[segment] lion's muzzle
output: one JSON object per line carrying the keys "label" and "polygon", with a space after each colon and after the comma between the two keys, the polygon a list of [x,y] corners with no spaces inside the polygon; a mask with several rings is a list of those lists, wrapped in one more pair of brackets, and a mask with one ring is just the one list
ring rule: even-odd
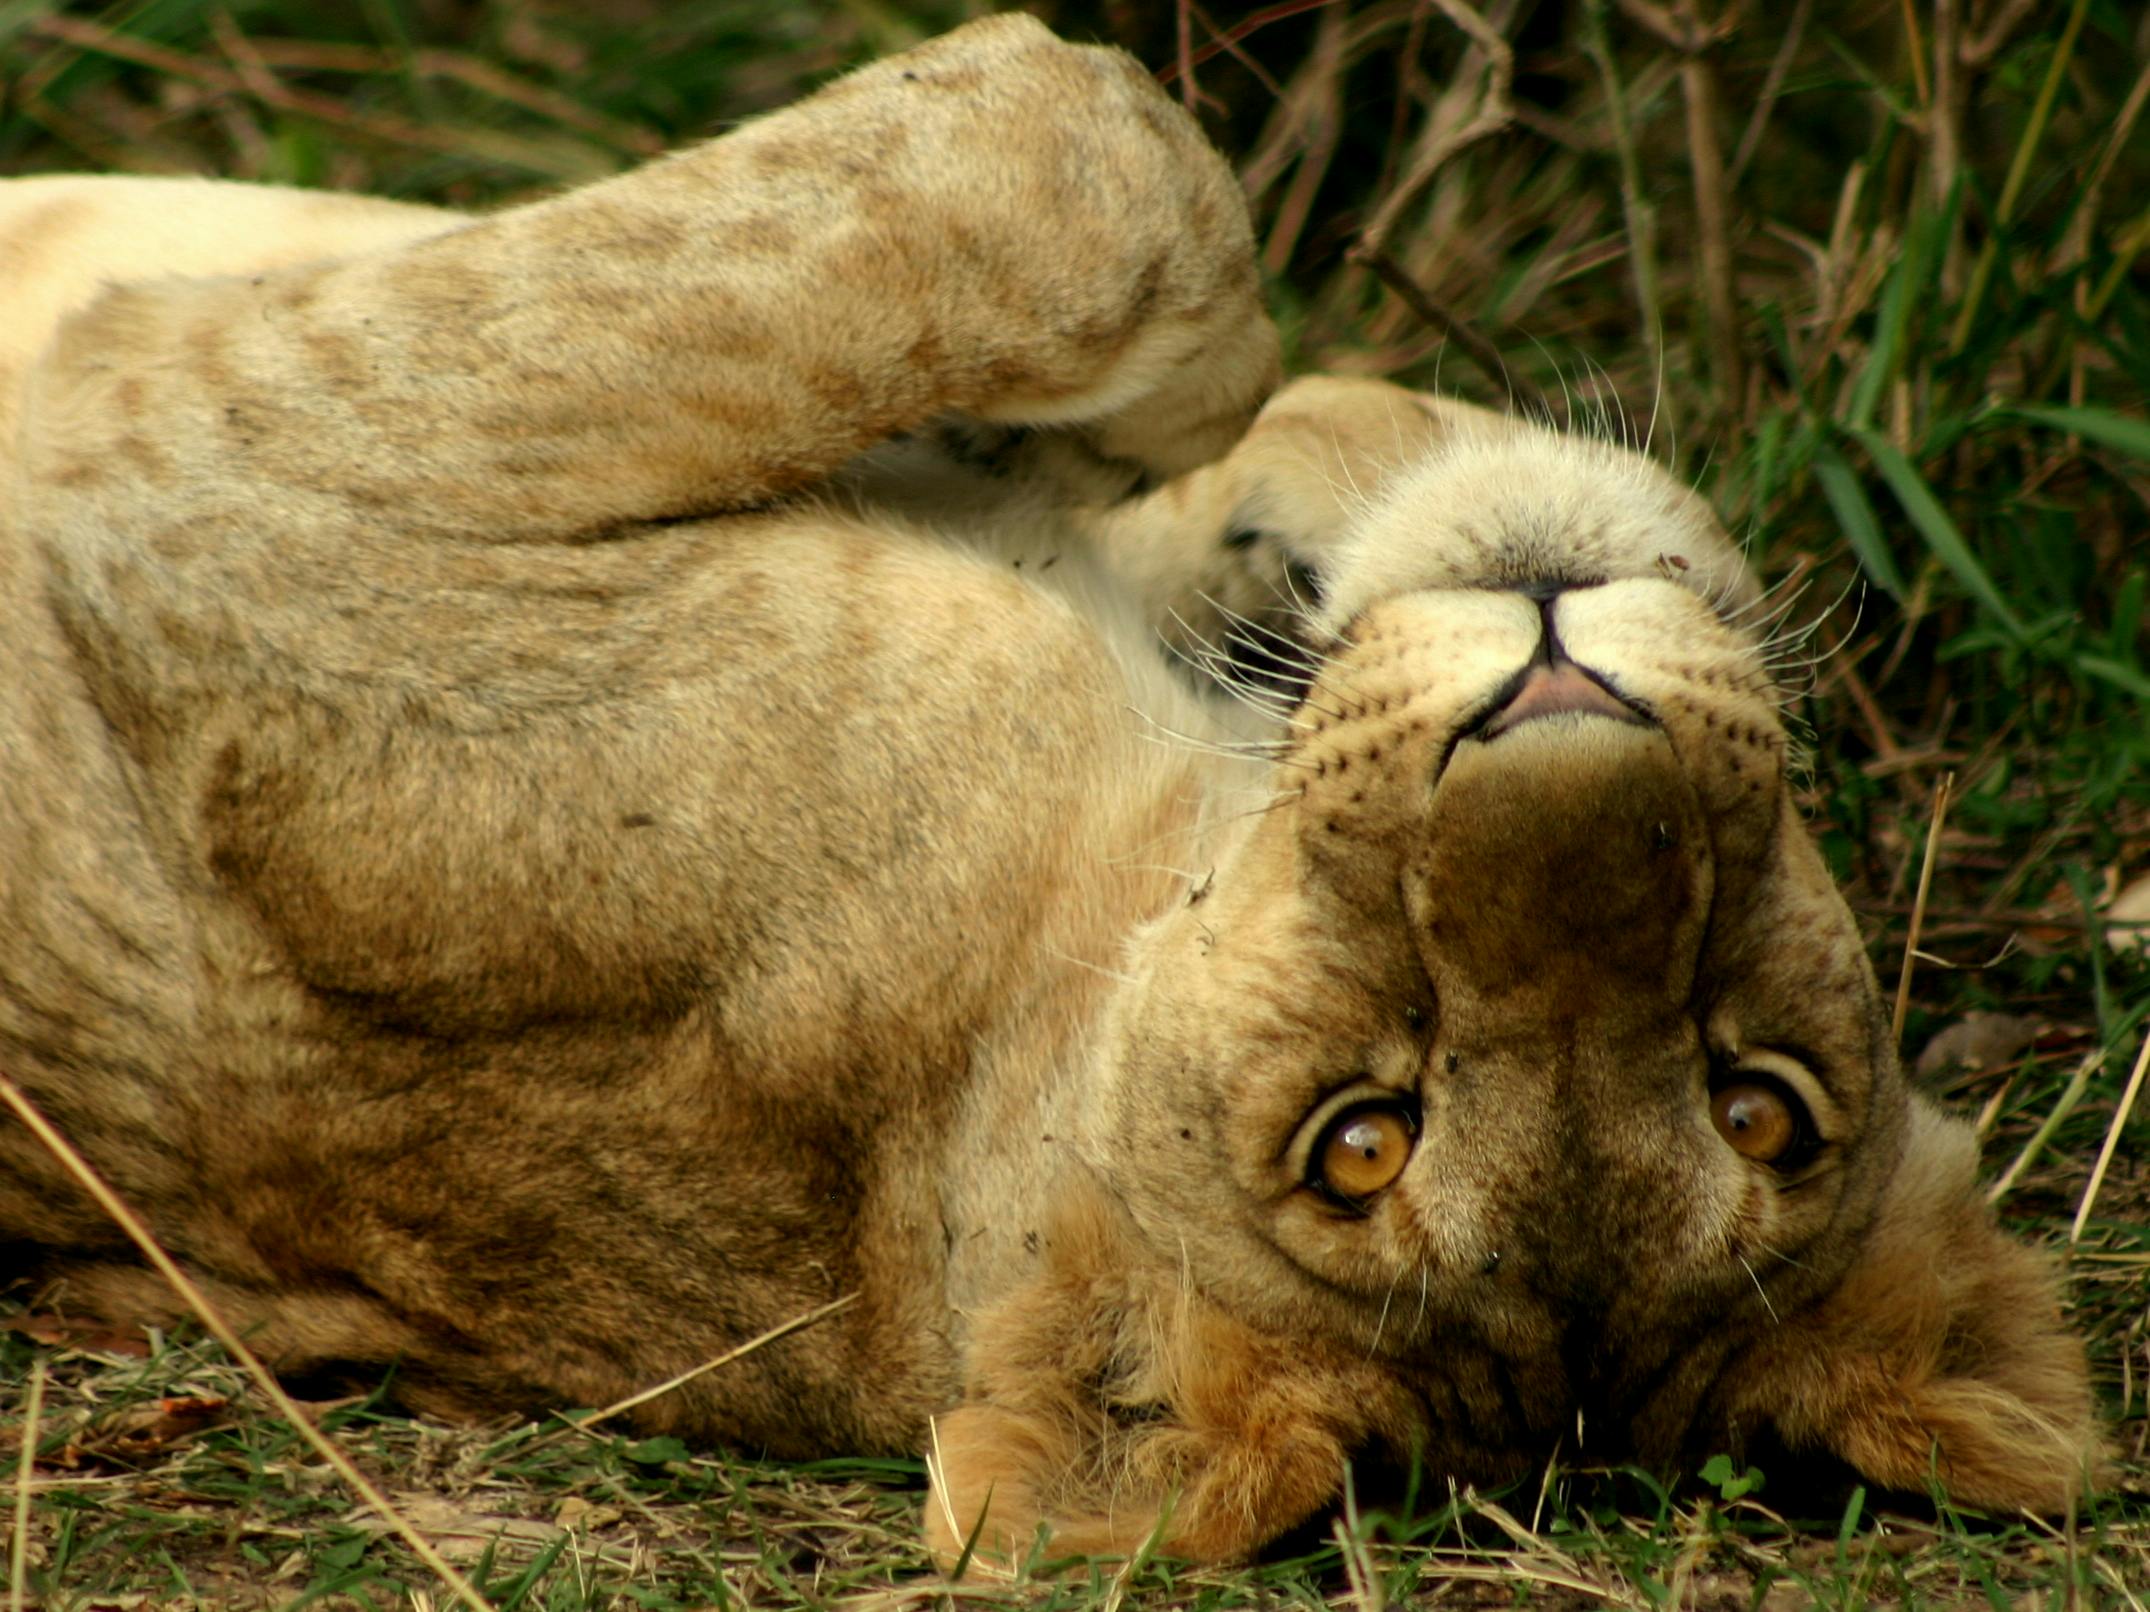
{"label": "lion's muzzle", "polygon": [[1517,992],[1548,996],[1547,1009],[1587,1017],[1593,1006],[1644,998],[1657,1007],[1686,996],[1699,947],[1710,878],[1708,840],[1696,795],[1666,735],[1565,662],[1526,681],[1498,724],[1456,743],[1433,791],[1423,855],[1405,872],[1405,890],[1426,967],[1443,1004],[1502,1001],[1510,1012]]}

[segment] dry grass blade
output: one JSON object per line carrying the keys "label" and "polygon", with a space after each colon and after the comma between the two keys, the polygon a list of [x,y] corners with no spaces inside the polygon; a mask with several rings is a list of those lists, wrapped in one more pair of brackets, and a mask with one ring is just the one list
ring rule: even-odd
{"label": "dry grass blade", "polygon": [[[950,1491],[939,1434],[939,1417],[928,1416],[928,1447],[925,1458],[932,1503],[937,1505],[951,1538],[965,1541],[962,1552],[943,1583],[956,1587],[967,1574],[978,1573],[993,1579],[1013,1582],[1021,1575],[1014,1567],[991,1556],[977,1553],[975,1547],[990,1513],[993,1492],[989,1486],[978,1516],[968,1529],[960,1524],[948,1497]],[[1119,1580],[1124,1584],[1126,1574],[1124,1569]]]}
{"label": "dry grass blade", "polygon": [[2106,1049],[2100,1048],[2087,1055],[2080,1063],[2045,1119],[2008,1168],[1987,1191],[1988,1204],[1998,1203],[2013,1187],[2080,1100],[2092,1074],[2103,1062]]}
{"label": "dry grass blade", "polygon": [[1592,1578],[1574,1556],[1524,1524],[1496,1502],[1473,1496],[1473,1513],[1489,1520],[1512,1541],[1516,1551],[1503,1562],[1500,1570],[1509,1576],[1594,1597],[1611,1603],[1629,1599],[1620,1589]]}
{"label": "dry grass blade", "polygon": [[1336,4],[1340,0],[1281,0],[1246,17],[1204,46],[1194,49],[1182,60],[1176,60],[1156,73],[1159,82],[1169,84],[1180,74],[1204,63],[1273,23],[1304,12]]}
{"label": "dry grass blade", "polygon": [[[246,42],[247,51],[265,67],[382,76],[403,73],[452,80],[486,96],[571,127],[633,153],[646,156],[662,154],[664,138],[646,127],[597,114],[572,98],[532,82],[494,62],[463,52],[435,49],[414,51],[407,56],[377,48],[251,37]],[[221,39],[230,28],[224,12],[212,24]]]}
{"label": "dry grass blade", "polygon": [[29,1519],[32,1484],[45,1379],[43,1360],[33,1362],[21,1433],[21,1449],[18,1470],[18,1484],[11,1537],[10,1612],[24,1612],[26,1597]]}
{"label": "dry grass blade", "polygon": [[133,1242],[205,1327],[252,1378],[287,1423],[411,1549],[472,1612],[493,1612],[489,1603],[381,1493],[344,1453],[304,1415],[265,1366],[151,1234],[146,1225],[32,1103],[10,1077],[0,1073],[0,1102],[4,1102]]}
{"label": "dry grass blade", "polygon": [[699,1377],[733,1363],[786,1336],[805,1329],[844,1310],[858,1300],[859,1294],[856,1290],[774,1326],[730,1350],[659,1383],[602,1408],[587,1417],[567,1423],[563,1428],[520,1446],[525,1455],[555,1444],[573,1433],[590,1433],[597,1425],[658,1398]]}
{"label": "dry grass blade", "polygon": [[1507,41],[1476,11],[1457,0],[1435,0],[1442,12],[1470,38],[1485,63],[1485,83],[1477,106],[1470,117],[1455,128],[1435,136],[1418,153],[1408,172],[1383,202],[1362,235],[1357,252],[1368,260],[1383,252],[1402,212],[1419,196],[1447,162],[1463,150],[1510,127],[1515,112],[1512,103],[1513,53]]}
{"label": "dry grass blade", "polygon": [[1293,79],[1289,99],[1280,110],[1288,111],[1297,149],[1292,176],[1276,212],[1276,218],[1262,249],[1264,271],[1281,274],[1289,263],[1335,153],[1342,126],[1342,82],[1344,75],[1345,12],[1334,9],[1323,11],[1306,65]]}
{"label": "dry grass blade", "polygon": [[1710,339],[1709,360],[1728,417],[1737,417],[1744,394],[1744,373],[1733,265],[1730,189],[1717,130],[1721,94],[1717,68],[1709,47],[1714,41],[1714,30],[1706,29],[1692,0],[1686,0],[1679,8],[1690,42],[1683,54],[1680,73],[1687,116],[1687,131],[1698,247],[1697,263]]}
{"label": "dry grass blade", "polygon": [[1491,380],[1507,389],[1540,418],[1553,418],[1551,399],[1534,385],[1509,374],[1497,347],[1465,316],[1427,292],[1387,251],[1366,252],[1355,246],[1352,256],[1366,265],[1425,323],[1455,340]]}
{"label": "dry grass blade", "polygon": [[1628,93],[1604,28],[1604,0],[1586,0],[1582,13],[1584,51],[1596,69],[1604,91],[1606,117],[1618,165],[1620,192],[1629,253],[1629,269],[1637,306],[1638,323],[1651,353],[1653,367],[1662,368],[1663,332],[1658,289],[1656,215],[1643,180],[1634,126],[1627,104]]}
{"label": "dry grass blade", "polygon": [[1177,76],[1180,82],[1182,104],[1191,113],[1198,111],[1199,93],[1194,80],[1191,43],[1191,16],[1189,0],[1179,0],[1175,7]]}
{"label": "dry grass blade", "polygon": [[1892,1044],[1900,1044],[1907,1014],[1911,981],[1939,846],[1955,781],[1955,775],[1953,771],[1943,775],[1936,787],[1928,835],[1903,954],[1892,1019]]}
{"label": "dry grass blade", "polygon": [[1464,315],[1421,286],[1388,246],[1403,214],[1456,154],[1511,127],[1514,111],[1512,100],[1513,58],[1512,48],[1480,13],[1458,0],[1435,0],[1442,12],[1473,41],[1470,56],[1484,63],[1484,83],[1470,116],[1425,140],[1403,177],[1383,200],[1347,255],[1351,261],[1365,265],[1421,320],[1456,341],[1493,383],[1509,389],[1529,410],[1551,419],[1551,400],[1535,386],[1510,375],[1496,346]]}
{"label": "dry grass blade", "polygon": [[1797,0],[1759,94],[1728,171],[1727,184],[1735,190],[1760,144],[1770,115],[1775,109],[1789,69],[1803,39],[1811,16],[1813,0]]}
{"label": "dry grass blade", "polygon": [[1907,56],[1913,80],[1913,86],[1917,104],[1923,108],[1929,106],[1933,99],[1926,62],[1926,46],[1921,34],[1914,0],[1902,0],[1903,21],[1909,44]]}
{"label": "dry grass blade", "polygon": [[2118,1104],[2072,1224],[2069,1239],[2071,1245],[2079,1242],[2145,1077],[2146,1069],[2150,1069],[2150,1030],[2146,1030],[2142,1046]]}
{"label": "dry grass blade", "polygon": [[448,155],[469,156],[479,147],[532,172],[557,178],[586,180],[601,177],[615,166],[607,161],[561,167],[561,153],[492,131],[438,129],[407,118],[356,112],[334,98],[292,89],[274,77],[257,51],[238,54],[242,67],[225,68],[116,31],[85,19],[53,15],[34,18],[24,28],[29,33],[185,80],[216,94],[248,96],[278,110],[306,117],[377,140]]}
{"label": "dry grass blade", "polygon": [[1340,1555],[1350,1592],[1350,1604],[1360,1612],[1382,1612],[1385,1604],[1372,1558],[1365,1542],[1355,1531],[1355,1509],[1347,1500],[1346,1514],[1337,1518],[1332,1525],[1331,1534]]}

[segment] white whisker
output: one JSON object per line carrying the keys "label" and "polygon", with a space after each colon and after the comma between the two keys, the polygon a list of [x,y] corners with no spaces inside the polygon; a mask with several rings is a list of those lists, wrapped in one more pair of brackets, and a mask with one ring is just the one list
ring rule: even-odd
{"label": "white whisker", "polygon": [[1136,733],[1140,740],[1230,760],[1259,761],[1314,771],[1315,765],[1289,753],[1289,746],[1280,741],[1223,741],[1191,735],[1173,728],[1135,706],[1122,707],[1154,731]]}
{"label": "white whisker", "polygon": [[1749,1276],[1761,1301],[1773,1324],[1782,1326],[1781,1320],[1774,1307],[1756,1272],[1744,1256],[1735,1253],[1735,1257]]}
{"label": "white whisker", "polygon": [[1385,1294],[1375,1328],[1367,1352],[1367,1358],[1372,1359],[1377,1352],[1385,1330],[1397,1284],[1404,1273],[1400,1267],[1393,1277]]}
{"label": "white whisker", "polygon": [[1111,969],[1068,954],[1051,947],[1042,947],[1045,954],[1057,960],[1083,969],[1120,984],[1132,986],[1138,983],[1135,977],[1118,970]]}

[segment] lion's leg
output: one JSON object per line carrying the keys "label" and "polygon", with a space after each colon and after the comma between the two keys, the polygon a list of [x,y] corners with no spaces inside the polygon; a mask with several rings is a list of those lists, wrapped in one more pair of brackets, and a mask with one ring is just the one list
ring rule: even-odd
{"label": "lion's leg", "polygon": [[30,382],[27,449],[33,528],[140,521],[305,532],[322,545],[384,531],[482,540],[592,537],[638,522],[752,506],[817,480],[868,445],[951,409],[1007,422],[1093,423],[1101,446],[1169,472],[1222,450],[1273,378],[1274,339],[1259,310],[1245,212],[1221,158],[1126,56],[1062,44],[1024,17],[986,21],[870,68],[710,144],[628,174],[415,243],[342,261],[225,280],[124,286],[70,321]]}
{"label": "lion's leg", "polygon": [[1355,522],[1397,478],[1463,431],[1506,431],[1500,417],[1367,378],[1303,377],[1278,390],[1230,452],[1142,493],[1082,509],[1078,518],[1111,571],[1142,600],[1154,629],[1183,654],[1228,679],[1279,692],[1301,689],[1309,680],[1325,633],[1316,619]]}

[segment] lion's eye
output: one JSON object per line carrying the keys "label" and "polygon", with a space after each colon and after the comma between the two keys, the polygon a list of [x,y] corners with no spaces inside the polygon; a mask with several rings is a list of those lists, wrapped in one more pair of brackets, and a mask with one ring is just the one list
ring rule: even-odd
{"label": "lion's eye", "polygon": [[1812,1153],[1815,1143],[1813,1124],[1803,1104],[1779,1081],[1742,1072],[1714,1091],[1711,1106],[1713,1123],[1724,1140],[1744,1157],[1783,1169],[1794,1168]]}
{"label": "lion's eye", "polygon": [[1377,1102],[1350,1107],[1332,1121],[1315,1145],[1310,1163],[1309,1183],[1328,1195],[1357,1205],[1391,1185],[1402,1171],[1416,1141],[1416,1126],[1408,1110],[1392,1102]]}

